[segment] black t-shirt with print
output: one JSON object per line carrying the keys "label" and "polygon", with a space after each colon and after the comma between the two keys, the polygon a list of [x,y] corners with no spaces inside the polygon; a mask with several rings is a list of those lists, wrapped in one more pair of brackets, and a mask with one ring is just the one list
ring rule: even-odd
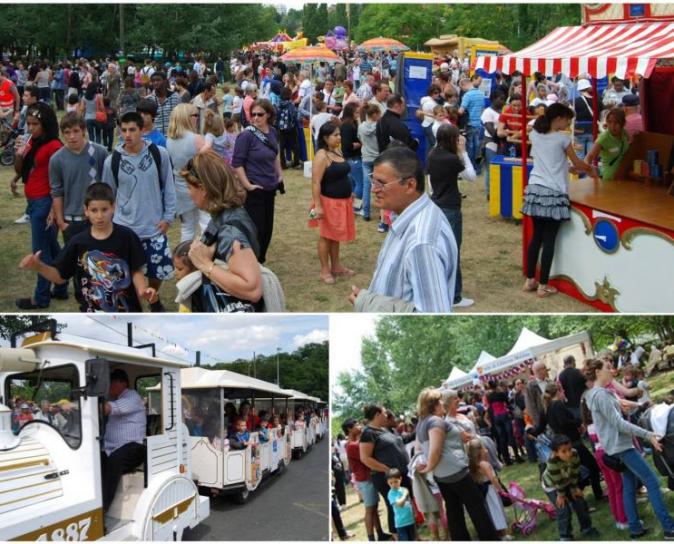
{"label": "black t-shirt with print", "polygon": [[53,265],[65,280],[75,276],[77,288],[81,291],[83,301],[79,309],[84,312],[143,312],[132,279],[133,272],[141,268],[145,263],[145,257],[140,239],[131,229],[113,223],[113,230],[110,236],[102,241],[93,237],[89,229],[78,234],[72,238],[54,261]]}

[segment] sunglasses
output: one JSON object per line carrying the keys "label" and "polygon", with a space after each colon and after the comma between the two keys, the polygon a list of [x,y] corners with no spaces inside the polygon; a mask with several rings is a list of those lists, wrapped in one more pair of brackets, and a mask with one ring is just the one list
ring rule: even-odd
{"label": "sunglasses", "polygon": [[251,117],[264,117],[266,114],[266,112],[251,112]]}

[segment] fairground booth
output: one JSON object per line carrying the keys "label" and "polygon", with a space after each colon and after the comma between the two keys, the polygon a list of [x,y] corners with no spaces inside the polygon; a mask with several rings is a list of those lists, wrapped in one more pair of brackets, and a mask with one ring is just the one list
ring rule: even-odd
{"label": "fairground booth", "polygon": [[[645,132],[636,135],[613,181],[598,182],[588,178],[571,181],[569,191],[571,203],[571,220],[563,223],[557,239],[550,283],[561,291],[604,311],[666,312],[674,308],[674,190],[671,179],[674,137],[674,4],[590,4],[583,6],[585,24],[575,27],[560,27],[524,50],[509,55],[478,57],[474,66],[487,72],[520,73],[528,78],[538,72],[550,77],[560,73],[572,78],[586,73],[592,78],[595,120],[599,118],[597,79],[613,75],[623,79],[642,76],[639,93]],[[519,167],[516,173],[512,173],[511,198],[520,200],[526,184],[531,160],[524,151],[521,159],[500,157],[496,160]],[[533,233],[531,219],[523,218],[523,271],[527,267],[526,249]],[[522,151],[527,149],[526,119],[527,107],[522,108]],[[596,140],[598,127],[595,123],[593,130]]]}
{"label": "fairground booth", "polygon": [[472,369],[466,373],[455,367],[441,386],[445,389],[460,389],[469,387],[480,382],[485,383],[492,380],[506,380],[511,381],[520,376],[526,377],[532,364],[537,361],[544,362],[551,378],[555,379],[563,369],[563,359],[570,355],[574,356],[578,364],[594,355],[590,335],[586,332],[581,332],[554,339],[548,339],[539,335],[524,327],[514,345],[506,354],[497,358],[484,351],[480,355]]}

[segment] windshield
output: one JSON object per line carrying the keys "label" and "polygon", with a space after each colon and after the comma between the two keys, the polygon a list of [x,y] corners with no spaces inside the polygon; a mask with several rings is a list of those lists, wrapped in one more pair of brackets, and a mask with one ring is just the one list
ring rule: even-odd
{"label": "windshield", "polygon": [[9,401],[9,406],[12,411],[12,431],[17,435],[23,426],[38,421],[48,424],[58,431],[70,447],[74,449],[78,448],[81,442],[81,423],[80,402],[72,392],[79,387],[79,378],[78,371],[75,365],[63,365],[10,376],[6,383],[6,397]]}

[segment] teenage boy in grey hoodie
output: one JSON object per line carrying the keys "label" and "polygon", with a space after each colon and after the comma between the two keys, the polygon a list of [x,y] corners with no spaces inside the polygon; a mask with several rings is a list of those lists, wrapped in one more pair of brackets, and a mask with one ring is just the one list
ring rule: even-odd
{"label": "teenage boy in grey hoodie", "polygon": [[[174,270],[170,248],[166,234],[175,217],[176,199],[174,180],[170,158],[165,148],[155,146],[154,151],[149,147],[154,145],[142,139],[143,120],[139,113],[132,111],[123,115],[121,119],[122,140],[114,152],[106,159],[103,170],[103,182],[111,186],[116,193],[115,223],[131,228],[141,240],[145,252],[147,267],[145,271],[150,286],[158,292],[162,281],[173,278]],[[166,311],[158,298],[150,307],[151,311],[156,312]],[[120,153],[118,171],[114,172],[113,164],[115,153]],[[161,164],[157,163],[154,155],[158,152]]]}

